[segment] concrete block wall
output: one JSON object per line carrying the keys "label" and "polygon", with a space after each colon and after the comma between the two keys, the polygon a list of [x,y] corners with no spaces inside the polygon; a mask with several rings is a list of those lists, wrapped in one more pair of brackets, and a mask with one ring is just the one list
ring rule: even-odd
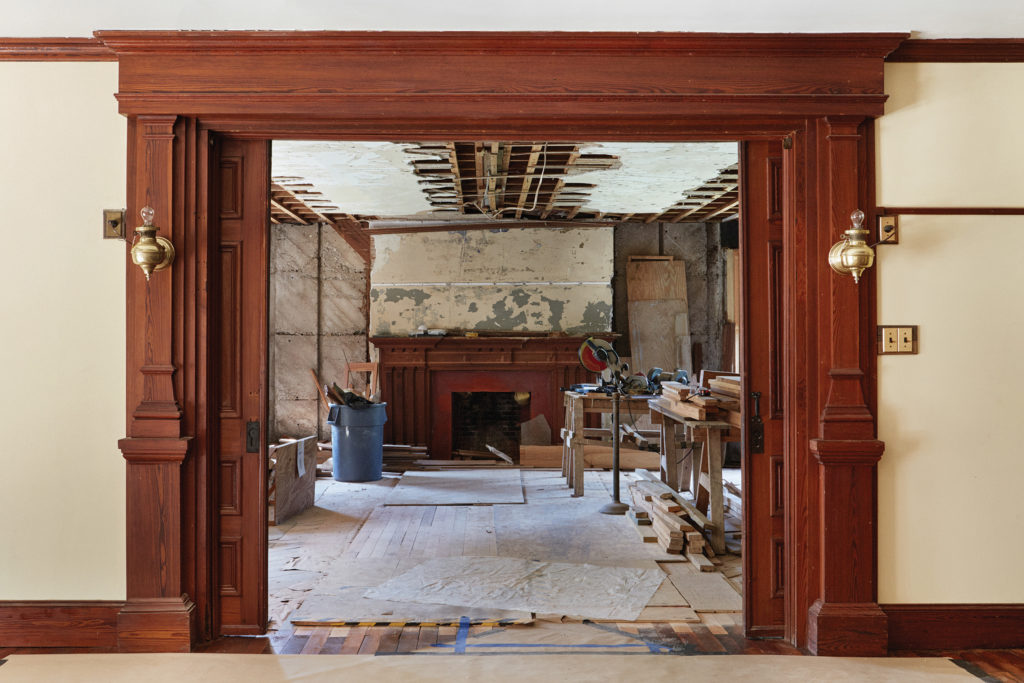
{"label": "concrete block wall", "polygon": [[[366,313],[366,266],[360,256],[327,224],[305,225],[280,224],[271,227],[270,302],[270,438],[316,434],[323,438],[330,436],[324,425],[326,413],[320,402],[309,371],[315,368],[322,382],[344,384],[344,370],[348,362],[364,362],[367,356]],[[353,383],[358,390],[363,386],[362,375],[358,375]]]}
{"label": "concrete block wall", "polygon": [[616,349],[623,356],[630,357],[626,283],[626,266],[630,255],[670,255],[685,262],[690,333],[692,345],[700,344],[704,369],[718,369],[722,361],[722,329],[726,319],[726,261],[725,250],[721,249],[718,223],[624,223],[615,227],[615,240],[614,309],[613,313],[614,331],[621,335],[615,343]]}

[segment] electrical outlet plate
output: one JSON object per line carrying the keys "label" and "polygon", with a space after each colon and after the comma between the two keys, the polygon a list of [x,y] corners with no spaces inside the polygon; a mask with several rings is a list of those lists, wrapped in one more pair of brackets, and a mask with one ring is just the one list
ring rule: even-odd
{"label": "electrical outlet plate", "polygon": [[899,244],[898,217],[894,215],[889,216],[881,215],[878,218],[878,244]]}
{"label": "electrical outlet plate", "polygon": [[904,325],[897,326],[877,326],[877,355],[910,355],[918,353],[918,326]]}
{"label": "electrical outlet plate", "polygon": [[125,210],[121,209],[113,210],[103,210],[103,239],[125,239]]}

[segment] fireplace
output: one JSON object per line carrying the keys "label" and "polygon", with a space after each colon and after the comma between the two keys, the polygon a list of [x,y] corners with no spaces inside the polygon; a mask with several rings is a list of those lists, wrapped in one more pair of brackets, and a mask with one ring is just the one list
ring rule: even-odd
{"label": "fireplace", "polygon": [[452,406],[452,443],[453,455],[460,451],[487,452],[487,446],[491,446],[518,461],[521,423],[530,419],[530,392],[475,392],[455,392],[451,394]]}
{"label": "fireplace", "polygon": [[[482,337],[375,337],[370,340],[379,352],[382,399],[388,403],[388,420],[384,428],[384,442],[428,446],[431,459],[449,459],[453,449],[453,394],[472,392],[530,393],[529,406],[522,411],[520,422],[543,414],[552,428],[552,438],[557,444],[564,417],[562,389],[576,383],[593,381],[593,375],[580,366],[577,352],[585,337],[555,336]],[[614,335],[603,333],[602,338],[614,339]]]}

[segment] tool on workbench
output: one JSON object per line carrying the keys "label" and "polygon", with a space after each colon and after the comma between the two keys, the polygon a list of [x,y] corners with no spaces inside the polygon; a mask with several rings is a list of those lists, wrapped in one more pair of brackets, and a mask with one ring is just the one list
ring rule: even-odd
{"label": "tool on workbench", "polygon": [[[612,501],[601,508],[599,513],[611,515],[624,515],[630,507],[620,501],[620,460],[619,445],[620,423],[620,399],[623,389],[622,373],[628,370],[628,366],[621,361],[620,357],[608,341],[591,337],[585,340],[579,350],[579,356],[582,366],[593,372],[599,373],[603,384],[605,371],[611,373],[611,385],[604,384],[612,400],[612,470],[613,484]],[[641,377],[646,388],[646,378]]]}

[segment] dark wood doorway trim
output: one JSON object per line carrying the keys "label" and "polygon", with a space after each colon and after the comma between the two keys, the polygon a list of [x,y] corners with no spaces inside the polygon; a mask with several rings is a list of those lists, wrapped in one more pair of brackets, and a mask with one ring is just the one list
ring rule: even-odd
{"label": "dark wood doorway trim", "polygon": [[149,203],[179,252],[175,265],[146,282],[138,268],[128,265],[128,437],[119,443],[127,461],[128,534],[127,601],[119,619],[119,643],[123,650],[181,650],[215,634],[216,564],[211,503],[216,482],[210,438],[213,371],[207,351],[216,332],[206,293],[217,275],[209,235],[210,140],[221,134],[235,137],[421,140],[459,139],[706,140],[783,139],[783,245],[786,557],[786,638],[819,654],[883,654],[888,630],[876,596],[876,469],[883,445],[875,439],[874,276],[870,270],[859,286],[826,268],[826,251],[846,227],[853,208],[873,209],[872,122],[883,111],[882,60],[907,37],[902,34],[681,34],[148,32],[98,32],[98,39],[118,55],[120,111],[129,118],[128,215]]}

